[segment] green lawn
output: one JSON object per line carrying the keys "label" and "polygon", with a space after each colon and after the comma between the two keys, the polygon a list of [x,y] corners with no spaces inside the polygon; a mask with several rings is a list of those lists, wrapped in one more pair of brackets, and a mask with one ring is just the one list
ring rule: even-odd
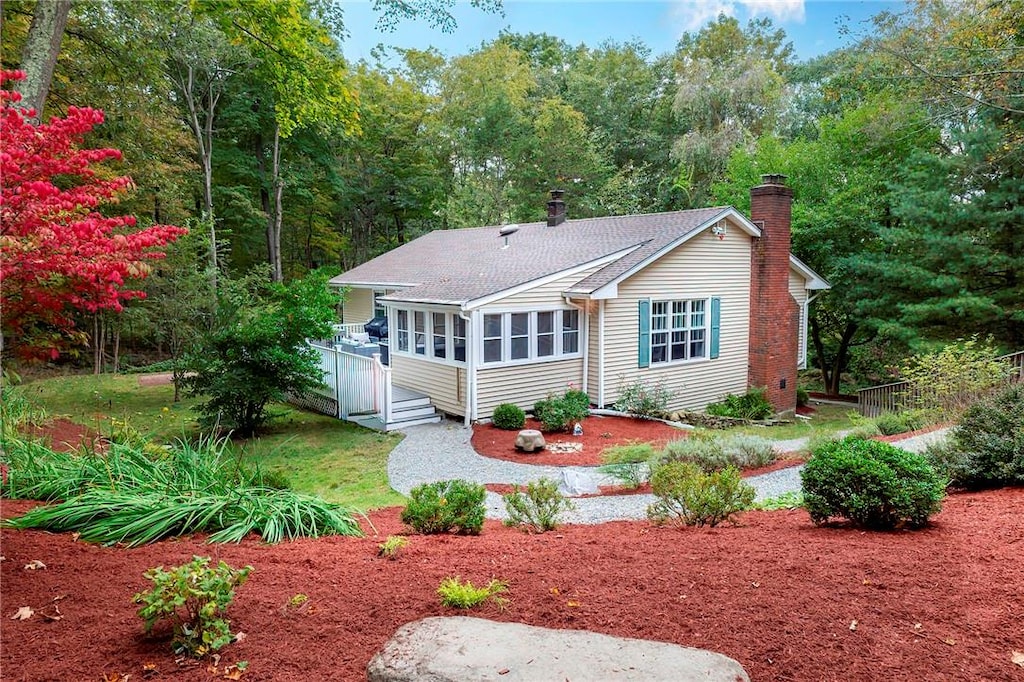
{"label": "green lawn", "polygon": [[[278,416],[261,437],[233,442],[230,446],[246,463],[283,474],[295,490],[319,495],[328,501],[341,503],[362,510],[404,504],[406,498],[391,490],[387,483],[387,456],[401,439],[401,435],[380,433],[329,417],[299,410],[287,405],[275,405],[272,409]],[[50,417],[64,417],[108,435],[120,427],[118,423],[126,421],[136,430],[159,442],[169,442],[177,438],[193,438],[200,432],[191,408],[197,401],[193,399],[173,403],[173,386],[139,386],[139,375],[77,375],[34,381],[20,387],[29,400],[46,410]]]}
{"label": "green lawn", "polygon": [[[852,405],[812,404],[816,411],[810,419],[794,418],[792,423],[769,426],[750,425],[731,428],[725,431],[712,431],[716,433],[744,433],[751,434],[774,440],[788,440],[813,436],[820,433],[829,433],[852,428],[854,425],[849,415],[856,412],[856,407]],[[700,431],[709,431],[707,428]]]}

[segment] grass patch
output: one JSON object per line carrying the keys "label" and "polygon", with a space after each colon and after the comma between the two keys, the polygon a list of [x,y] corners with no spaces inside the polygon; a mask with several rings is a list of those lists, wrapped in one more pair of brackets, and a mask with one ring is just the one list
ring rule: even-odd
{"label": "grass patch", "polygon": [[[241,459],[245,466],[283,475],[295,491],[318,495],[327,501],[365,510],[405,504],[405,498],[391,489],[387,482],[387,457],[402,435],[380,433],[330,417],[307,412],[282,404],[272,408],[278,416],[263,436],[229,443],[227,452]],[[173,403],[173,385],[139,386],[138,375],[77,375],[35,381],[17,387],[32,403],[43,408],[53,417],[65,417],[108,436],[117,428],[114,422],[128,421],[135,430],[159,443],[170,443],[177,439],[196,439],[200,434],[192,406],[198,401],[194,399]]]}
{"label": "grass patch", "polygon": [[855,427],[855,423],[849,415],[856,412],[856,407],[852,405],[814,404],[815,414],[808,420],[794,416],[793,423],[769,426],[757,425],[744,425],[722,430],[697,429],[700,431],[723,434],[750,434],[773,440],[788,440],[809,437],[823,433],[831,433]]}

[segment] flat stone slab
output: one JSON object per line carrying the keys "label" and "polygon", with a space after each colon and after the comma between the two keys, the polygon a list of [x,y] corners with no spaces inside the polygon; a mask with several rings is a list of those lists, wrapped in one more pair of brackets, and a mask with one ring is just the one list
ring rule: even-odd
{"label": "flat stone slab", "polygon": [[371,660],[366,673],[370,682],[462,682],[466,681],[577,682],[624,680],[679,682],[749,682],[749,677],[738,662],[721,654],[667,643],[616,637],[579,630],[556,630],[515,623],[504,623],[462,616],[456,617],[431,617],[403,625]]}

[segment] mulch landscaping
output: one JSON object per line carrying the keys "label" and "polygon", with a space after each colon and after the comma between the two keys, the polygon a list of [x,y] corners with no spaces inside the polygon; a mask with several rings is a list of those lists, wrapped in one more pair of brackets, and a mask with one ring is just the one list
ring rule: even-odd
{"label": "mulch landscaping", "polygon": [[[5,680],[219,680],[239,661],[249,662],[241,680],[362,680],[369,660],[401,624],[426,617],[467,613],[442,606],[434,590],[445,577],[458,576],[480,586],[495,577],[509,582],[511,602],[503,609],[489,603],[468,613],[489,619],[671,642],[716,651],[737,659],[754,680],[1021,680],[1024,655],[1024,561],[1024,488],[951,495],[930,527],[919,531],[867,532],[842,526],[814,527],[803,510],[743,513],[738,526],[679,530],[636,521],[566,526],[537,536],[488,520],[480,536],[413,536],[394,561],[378,556],[378,546],[388,535],[405,533],[397,507],[372,512],[364,524],[365,538],[322,538],[267,545],[253,536],[236,545],[209,545],[201,535],[131,549],[90,545],[67,533],[0,530],[0,666]],[[141,575],[149,568],[185,564],[195,554],[255,569],[229,609],[233,630],[246,636],[200,664],[174,660],[166,632],[145,637],[131,596],[151,586]],[[1,500],[0,517],[18,516],[38,503]],[[25,621],[10,619],[24,605],[36,613]]]}
{"label": "mulch landscaping", "polygon": [[[397,508],[373,512],[367,538],[307,539],[269,547],[253,537],[237,545],[207,545],[202,537],[181,538],[134,549],[89,545],[68,534],[2,530],[0,666],[5,680],[221,680],[226,665],[248,660],[243,680],[360,680],[369,660],[400,625],[423,617],[464,613],[441,606],[434,590],[443,578],[456,575],[480,585],[495,577],[509,581],[511,602],[504,611],[491,603],[468,613],[485,618],[672,642],[717,651],[739,660],[754,680],[1020,680],[1024,670],[1012,662],[1013,651],[1024,652],[1024,561],[1024,488],[950,496],[931,528],[882,534],[840,527],[814,528],[804,511],[746,512],[738,527],[676,530],[633,521],[563,528],[536,536],[489,521],[479,537],[413,536],[395,561],[377,557],[377,546],[387,535],[403,532]],[[131,596],[149,586],[141,574],[150,567],[185,564],[195,553],[255,568],[230,608],[233,630],[247,636],[222,650],[219,665],[180,666],[169,651],[167,639],[144,637]],[[34,503],[2,501],[4,518],[24,512]],[[37,613],[24,622],[9,619],[23,605]],[[25,569],[34,559],[45,563],[45,569]]]}
{"label": "mulch landscaping", "polygon": [[[668,441],[687,437],[688,431],[657,421],[620,417],[591,415],[582,421],[583,436],[574,436],[569,433],[545,433],[544,438],[548,445],[563,443],[582,445],[582,449],[575,452],[551,452],[547,450],[531,453],[527,453],[516,449],[514,443],[518,431],[500,430],[491,423],[473,425],[472,447],[481,455],[518,463],[549,466],[598,466],[602,464],[601,453],[609,447],[626,444],[650,442],[657,448],[663,447]],[[540,424],[530,417],[523,428],[540,430]]]}

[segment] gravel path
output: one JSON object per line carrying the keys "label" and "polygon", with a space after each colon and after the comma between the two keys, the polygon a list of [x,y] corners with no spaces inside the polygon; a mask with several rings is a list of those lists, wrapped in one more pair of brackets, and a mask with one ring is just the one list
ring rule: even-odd
{"label": "gravel path", "polygon": [[[402,494],[408,494],[412,488],[422,483],[458,478],[481,484],[523,484],[545,477],[562,482],[563,487],[583,489],[618,483],[617,479],[600,474],[592,467],[563,467],[520,464],[477,455],[470,443],[472,430],[457,422],[443,421],[438,424],[421,425],[405,429],[405,438],[389,455],[388,474],[390,485]],[[604,496],[573,499],[575,509],[562,517],[565,522],[593,524],[616,520],[645,519],[647,507],[655,498],[650,494]],[[800,465],[744,479],[757,490],[756,500],[761,500],[800,490]],[[893,444],[918,453],[929,443],[944,438],[948,428],[905,439]],[[504,504],[499,494],[487,492],[488,518],[505,518]],[[806,439],[776,441],[776,448],[782,452],[797,450],[805,444]]]}

